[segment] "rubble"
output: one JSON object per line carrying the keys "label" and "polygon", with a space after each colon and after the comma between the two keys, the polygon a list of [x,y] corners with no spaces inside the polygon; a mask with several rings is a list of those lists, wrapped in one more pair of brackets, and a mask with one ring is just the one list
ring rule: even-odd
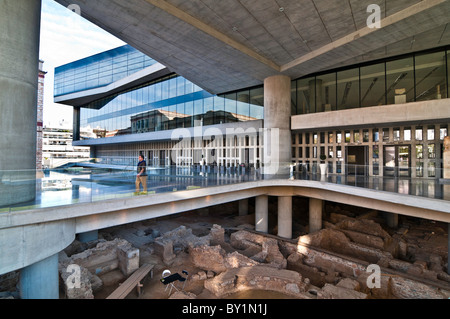
{"label": "rubble", "polygon": [[[224,219],[213,220],[213,212],[202,218],[212,218],[210,223],[182,217],[161,223],[151,222],[136,223],[127,227],[103,231],[100,240],[87,244],[76,241],[59,255],[62,292],[67,299],[91,299],[105,294],[137,269],[142,262],[155,264],[155,273],[159,274],[167,268],[173,273],[180,272],[185,269],[189,271],[188,280],[178,286],[187,288],[168,295],[158,276],[151,282],[151,289],[143,289],[148,295],[174,299],[221,298],[247,290],[261,290],[274,291],[293,298],[332,299],[420,299],[446,299],[450,297],[450,289],[444,289],[450,282],[450,275],[446,274],[447,260],[447,247],[437,244],[447,234],[430,222],[407,220],[401,223],[397,229],[391,229],[384,224],[379,212],[369,211],[360,213],[326,203],[323,224],[324,228],[316,232],[306,233],[309,227],[296,223],[298,237],[292,240],[286,240],[267,234],[254,233],[254,226],[249,223],[255,216],[232,217],[242,223],[233,225],[220,224]],[[371,273],[366,270],[369,264],[377,264],[382,270],[379,287],[368,286]],[[71,265],[78,265],[80,270],[80,289],[69,289],[72,271],[67,268]],[[17,273],[3,276],[3,284],[12,290],[18,277]],[[9,298],[11,294],[3,293],[0,297]]]}
{"label": "rubble", "polygon": [[307,292],[309,284],[304,282],[301,275],[297,272],[283,269],[278,269],[271,267],[260,265],[250,267],[244,267],[228,269],[228,270],[211,279],[205,281],[205,288],[212,292],[216,296],[220,298],[241,291],[250,289],[267,290],[274,291],[304,299],[310,298]]}
{"label": "rubble", "polygon": [[118,268],[126,278],[139,268],[139,249],[135,248],[128,242],[122,239],[115,239],[112,241],[99,241],[95,247],[69,257],[64,251],[59,253],[59,271],[61,275],[63,290],[67,299],[94,299],[94,293],[102,288],[103,283],[100,277],[101,276]]}

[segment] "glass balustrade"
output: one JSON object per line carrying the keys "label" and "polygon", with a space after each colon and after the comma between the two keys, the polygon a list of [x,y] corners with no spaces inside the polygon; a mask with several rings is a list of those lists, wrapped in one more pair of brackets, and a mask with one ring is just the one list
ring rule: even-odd
{"label": "glass balustrade", "polygon": [[[390,174],[383,176],[369,176],[369,166],[363,165],[348,165],[342,164],[341,170],[344,174],[331,173],[327,164],[324,168],[319,165],[297,164],[285,165],[285,173],[276,175],[264,175],[261,168],[239,166],[231,167],[203,165],[197,165],[184,167],[148,167],[147,186],[147,193],[144,193],[142,187],[136,193],[136,170],[134,165],[122,166],[104,164],[104,168],[99,168],[100,163],[92,163],[92,167],[69,167],[62,169],[30,170],[0,171],[0,213],[4,213],[101,201],[139,196],[153,196],[157,194],[178,192],[217,186],[221,186],[267,179],[275,179],[290,180],[294,183],[308,181],[348,186],[407,195],[446,200],[450,199],[450,186],[445,180],[438,178],[411,178],[410,171],[424,169],[423,167],[406,167],[400,166],[392,168],[384,167]],[[21,196],[34,191],[31,199],[24,196],[25,200],[20,201]],[[439,168],[435,168],[435,176],[442,176]],[[326,169],[326,173],[322,174],[320,169]],[[89,166],[89,162],[84,165]]]}

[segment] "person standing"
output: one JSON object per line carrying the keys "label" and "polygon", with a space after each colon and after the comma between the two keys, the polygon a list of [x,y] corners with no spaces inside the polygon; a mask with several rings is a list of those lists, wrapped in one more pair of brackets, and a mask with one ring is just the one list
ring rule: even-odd
{"label": "person standing", "polygon": [[146,194],[147,192],[147,179],[146,162],[144,159],[143,155],[139,155],[139,162],[137,166],[137,170],[136,187],[136,194],[139,194],[140,190],[140,184],[142,184],[143,188],[143,193]]}

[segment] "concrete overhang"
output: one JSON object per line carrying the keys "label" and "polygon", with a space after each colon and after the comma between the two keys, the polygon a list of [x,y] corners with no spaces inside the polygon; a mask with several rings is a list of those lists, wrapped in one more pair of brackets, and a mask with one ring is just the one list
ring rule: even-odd
{"label": "concrete overhang", "polygon": [[[94,1],[76,0],[54,0],[65,6],[79,5],[82,16],[211,93],[217,94],[262,84],[266,77],[281,74],[296,78],[327,69],[446,45],[450,44],[450,1],[446,0],[351,0],[347,1],[335,0],[296,1],[284,0],[231,0],[227,1],[201,0],[184,1],[178,0],[98,0]],[[372,13],[367,10],[372,3],[378,5],[380,10],[380,28],[371,28],[367,25]]]}
{"label": "concrete overhang", "polygon": [[92,102],[124,91],[170,74],[172,73],[169,69],[160,63],[155,64],[110,84],[106,86],[63,95],[55,96],[54,98],[54,102],[68,105],[76,107],[82,107]]}

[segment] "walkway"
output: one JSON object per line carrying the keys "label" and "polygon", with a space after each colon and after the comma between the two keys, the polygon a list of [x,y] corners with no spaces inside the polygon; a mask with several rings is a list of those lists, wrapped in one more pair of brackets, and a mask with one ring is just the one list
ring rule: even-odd
{"label": "walkway", "polygon": [[[36,197],[34,201],[18,204],[0,207],[0,213],[10,212],[94,202],[112,199],[128,198],[135,196],[135,171],[117,169],[112,167],[95,167],[80,167],[48,171],[43,177],[30,182],[36,183]],[[200,168],[173,168],[150,168],[148,179],[148,195],[167,193],[224,185],[230,185],[239,183],[264,180],[265,178],[256,169],[249,172],[233,169],[204,168],[202,172]],[[413,178],[375,177],[332,174],[326,175],[303,173],[295,173],[295,180],[310,181],[340,185],[344,185],[393,193],[450,201],[450,185],[441,183],[439,179]],[[281,180],[289,179],[288,175],[275,177]]]}

